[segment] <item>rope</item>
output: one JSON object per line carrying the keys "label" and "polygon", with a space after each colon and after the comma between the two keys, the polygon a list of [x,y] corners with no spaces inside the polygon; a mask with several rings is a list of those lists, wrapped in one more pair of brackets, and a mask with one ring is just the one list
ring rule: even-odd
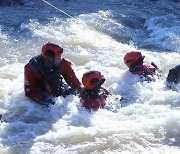
{"label": "rope", "polygon": [[[68,14],[62,10],[58,8],[52,4],[45,0],[42,0],[42,1],[52,7],[60,12],[68,17],[72,18],[74,17]],[[92,31],[93,29],[86,24]],[[81,20],[81,25],[83,23]]]}
{"label": "rope", "polygon": [[46,0],[42,0],[43,2],[54,8],[65,15],[71,18],[73,17],[62,10],[53,5],[47,1]]}

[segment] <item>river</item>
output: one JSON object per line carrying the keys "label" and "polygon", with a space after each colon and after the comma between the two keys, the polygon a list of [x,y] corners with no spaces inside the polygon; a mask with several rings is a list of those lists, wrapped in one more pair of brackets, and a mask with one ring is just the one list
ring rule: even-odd
{"label": "river", "polygon": [[[40,154],[44,153],[63,154],[118,153],[135,154],[141,153],[164,154],[180,153],[180,84],[176,85],[173,90],[168,89],[166,83],[166,79],[169,69],[180,63],[180,0],[159,0],[155,1],[145,0],[100,0],[53,0],[49,1],[55,6],[72,16],[72,18],[68,17],[54,8],[39,0],[33,0],[29,1],[25,0],[25,5],[21,6],[0,6],[0,107],[0,115],[2,113],[4,122],[0,123],[0,153],[11,154]],[[71,95],[65,98],[59,97],[55,98],[56,104],[48,108],[39,105],[25,97],[23,88],[24,80],[24,65],[34,56],[40,53],[42,45],[47,42],[53,42],[58,44],[64,48],[63,56],[73,62],[73,68],[80,81],[83,73],[89,70],[98,70],[105,76],[106,80],[104,87],[108,89],[113,95],[108,97],[105,109],[91,112],[82,107],[79,97]],[[128,69],[124,64],[123,57],[129,51],[140,51],[145,57],[145,62],[154,62],[158,66],[162,73],[160,78],[156,77],[155,82],[139,82],[138,78],[129,74]],[[124,99],[120,101],[122,95]]]}

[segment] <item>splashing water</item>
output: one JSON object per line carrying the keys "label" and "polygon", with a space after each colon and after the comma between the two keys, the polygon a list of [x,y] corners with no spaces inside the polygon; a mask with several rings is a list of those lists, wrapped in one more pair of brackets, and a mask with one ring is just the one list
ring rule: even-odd
{"label": "splashing water", "polygon": [[[0,126],[0,153],[114,153],[178,153],[180,150],[180,93],[180,85],[175,85],[174,90],[169,90],[166,86],[165,80],[169,69],[180,63],[180,33],[179,12],[178,10],[179,2],[169,1],[146,1],[144,2],[128,0],[121,2],[116,0],[106,1],[61,1],[61,4],[55,0],[52,3],[75,16],[72,18],[66,18],[48,6],[36,1],[27,2],[25,6],[1,7],[0,12],[1,17],[0,30],[1,59],[0,64],[0,114],[3,114],[3,121]],[[40,53],[41,47],[46,42],[53,42],[61,45],[64,49],[63,56],[73,62],[73,67],[77,77],[81,80],[82,74],[88,70],[98,70],[105,76],[106,80],[104,86],[113,94],[107,98],[106,108],[95,111],[89,111],[82,107],[79,97],[71,95],[65,98],[57,97],[55,100],[56,104],[48,108],[39,105],[25,97],[23,88],[24,72],[24,65],[28,62],[30,58]],[[162,71],[162,76],[151,83],[145,82],[140,82],[139,77],[130,74],[123,62],[123,58],[126,53],[133,50],[141,51],[146,56],[145,62],[155,62]]]}

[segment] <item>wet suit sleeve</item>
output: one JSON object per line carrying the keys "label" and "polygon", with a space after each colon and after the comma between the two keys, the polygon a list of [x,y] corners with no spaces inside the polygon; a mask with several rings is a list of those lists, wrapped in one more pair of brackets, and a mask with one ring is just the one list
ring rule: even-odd
{"label": "wet suit sleeve", "polygon": [[30,66],[31,65],[27,64],[24,69],[24,85],[25,95],[31,99],[39,103],[42,103],[45,99],[45,98],[42,93],[40,93],[37,89],[37,82],[41,79],[40,75],[35,72]]}
{"label": "wet suit sleeve", "polygon": [[60,67],[61,74],[65,80],[66,82],[72,89],[80,91],[82,90],[82,88],[81,84],[75,74],[71,66],[71,63],[63,58],[61,61],[61,65],[60,63],[61,69]]}
{"label": "wet suit sleeve", "polygon": [[144,69],[145,73],[143,74],[148,75],[155,75],[156,69],[153,65],[146,63],[144,63],[143,67],[144,65]]}

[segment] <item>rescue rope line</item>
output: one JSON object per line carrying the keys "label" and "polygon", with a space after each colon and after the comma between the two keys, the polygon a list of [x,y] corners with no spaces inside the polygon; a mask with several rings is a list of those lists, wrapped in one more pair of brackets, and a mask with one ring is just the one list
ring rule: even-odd
{"label": "rescue rope line", "polygon": [[65,15],[71,18],[73,17],[62,10],[58,8],[52,4],[45,0],[42,0],[42,1],[52,7],[60,12]]}
{"label": "rescue rope line", "polygon": [[[65,15],[70,18],[72,18],[74,17],[68,14],[62,10],[58,8],[52,4],[50,3],[46,0],[40,0],[42,1],[55,9],[61,13]],[[89,26],[84,22],[80,21],[77,21],[81,24],[86,24],[87,26],[88,27],[90,28],[88,29],[95,30]]]}

